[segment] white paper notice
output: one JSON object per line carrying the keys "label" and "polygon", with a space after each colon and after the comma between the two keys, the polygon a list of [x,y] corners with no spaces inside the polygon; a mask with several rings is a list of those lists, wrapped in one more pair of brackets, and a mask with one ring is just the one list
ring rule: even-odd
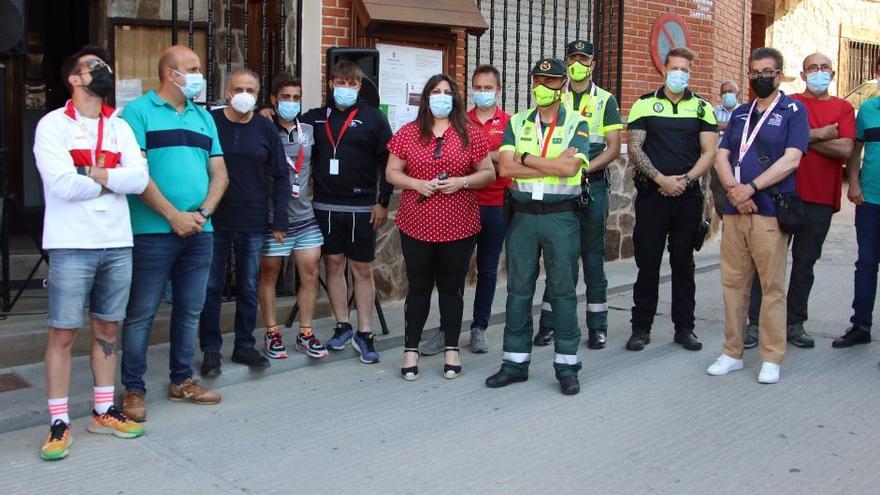
{"label": "white paper notice", "polygon": [[388,117],[391,128],[395,132],[402,126],[414,120],[417,114],[421,93],[425,83],[431,76],[443,72],[443,50],[428,49],[378,43],[376,47],[380,54],[379,89],[380,103],[388,106]]}
{"label": "white paper notice", "polygon": [[127,103],[143,95],[141,79],[122,79],[115,82],[115,105],[117,109],[121,111]]}

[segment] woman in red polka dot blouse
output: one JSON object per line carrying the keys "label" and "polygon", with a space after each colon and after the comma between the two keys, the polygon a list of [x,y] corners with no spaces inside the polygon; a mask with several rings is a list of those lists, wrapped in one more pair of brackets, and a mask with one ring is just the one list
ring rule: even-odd
{"label": "woman in red polka dot blouse", "polygon": [[484,132],[469,122],[457,85],[448,75],[437,74],[425,83],[416,120],[400,128],[388,144],[390,155],[385,174],[388,182],[403,190],[396,222],[399,229],[409,285],[405,313],[405,346],[401,375],[409,381],[418,377],[418,346],[430,307],[430,301],[435,282],[437,287],[442,330],[445,334],[445,378],[455,378],[461,371],[458,343],[462,323],[463,299],[461,290],[467,270],[467,263],[481,225],[475,190],[494,182],[495,172],[489,154],[489,142]]}

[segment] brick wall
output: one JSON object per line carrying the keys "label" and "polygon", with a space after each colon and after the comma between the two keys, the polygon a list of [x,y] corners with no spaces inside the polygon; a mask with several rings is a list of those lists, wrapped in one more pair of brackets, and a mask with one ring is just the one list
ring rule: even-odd
{"label": "brick wall", "polygon": [[[751,12],[751,0],[745,0],[745,9],[742,0],[626,0],[624,12],[624,48],[621,105],[625,115],[639,96],[662,86],[662,76],[655,68],[650,57],[649,37],[655,21],[663,13],[674,13],[685,19],[690,35],[690,48],[696,52],[697,56],[691,76],[690,88],[715,104],[719,103],[718,88],[723,79],[735,79],[745,84],[742,53],[748,53],[750,21],[743,26],[744,12]],[[709,19],[692,16],[693,13],[707,14]],[[699,11],[700,5],[708,7],[708,12]]]}
{"label": "brick wall", "polygon": [[351,0],[321,0],[322,6],[321,52],[322,96],[326,89],[326,83],[324,67],[326,67],[326,53],[328,49],[335,46],[342,47],[346,47],[350,46],[351,31]]}

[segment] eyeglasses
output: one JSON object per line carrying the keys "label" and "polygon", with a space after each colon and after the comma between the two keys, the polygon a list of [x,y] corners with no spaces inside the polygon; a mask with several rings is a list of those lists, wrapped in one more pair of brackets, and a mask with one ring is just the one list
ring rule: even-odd
{"label": "eyeglasses", "polygon": [[813,64],[804,69],[805,74],[812,74],[817,72],[830,73],[834,70],[832,67],[826,64],[822,64],[821,66]]}
{"label": "eyeglasses", "polygon": [[444,143],[445,138],[444,137],[441,137],[437,138],[436,146],[433,153],[433,158],[435,161],[440,159],[442,155],[442,147]]}
{"label": "eyeglasses", "polygon": [[757,79],[758,77],[765,78],[774,78],[783,71],[776,69],[771,69],[767,68],[769,69],[764,69],[760,72],[751,70],[748,73],[748,79]]}
{"label": "eyeglasses", "polygon": [[89,69],[85,72],[81,71],[76,74],[81,75],[87,73],[106,67],[112,74],[112,70],[107,63],[102,60],[95,58],[97,59],[91,59],[82,63],[80,67],[86,66]]}

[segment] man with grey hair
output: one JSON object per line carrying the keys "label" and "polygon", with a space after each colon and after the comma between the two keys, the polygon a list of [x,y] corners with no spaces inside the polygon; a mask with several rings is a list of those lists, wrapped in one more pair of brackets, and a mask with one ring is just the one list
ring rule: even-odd
{"label": "man with grey hair", "polygon": [[235,339],[231,361],[255,368],[265,368],[270,365],[268,359],[256,351],[254,333],[257,310],[257,286],[259,277],[260,253],[266,231],[271,230],[277,242],[283,243],[288,221],[286,215],[275,215],[269,223],[270,200],[274,211],[285,211],[292,190],[287,177],[287,164],[282,143],[271,122],[262,118],[254,118],[254,109],[260,90],[257,74],[247,69],[237,69],[229,75],[226,87],[227,106],[211,112],[218,130],[220,142],[224,150],[229,177],[229,187],[213,216],[214,228],[213,259],[207,286],[206,298],[199,325],[199,342],[204,355],[201,370],[202,376],[216,376],[220,374],[220,351],[222,344],[219,318],[221,301],[226,280],[227,261],[232,247],[235,254],[236,288]]}
{"label": "man with grey hair", "polygon": [[720,87],[720,94],[721,104],[715,107],[715,115],[719,128],[722,132],[726,129],[731,113],[739,105],[740,92],[737,83],[732,80],[725,80]]}
{"label": "man with grey hair", "polygon": [[[814,339],[804,330],[804,324],[808,318],[807,305],[814,279],[813,267],[821,256],[823,243],[829,230],[833,213],[840,211],[843,174],[843,168],[855,145],[855,113],[852,105],[847,101],[829,94],[829,87],[835,75],[831,58],[821,53],[813,53],[804,59],[800,75],[806,86],[804,92],[791,96],[806,106],[809,119],[809,152],[801,158],[796,177],[796,189],[804,203],[805,220],[803,229],[792,237],[792,266],[787,295],[787,338],[793,345],[804,348],[814,348]],[[755,284],[752,288],[749,318],[744,346],[748,348],[757,345],[761,299],[761,285]],[[867,337],[856,328],[833,342],[834,347],[848,347],[865,341]]]}

